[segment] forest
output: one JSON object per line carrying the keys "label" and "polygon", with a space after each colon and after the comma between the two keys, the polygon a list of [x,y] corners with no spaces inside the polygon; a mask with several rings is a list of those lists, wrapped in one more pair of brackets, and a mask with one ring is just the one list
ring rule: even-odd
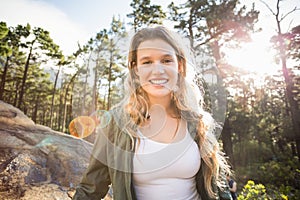
{"label": "forest", "polygon": [[[240,44],[249,41],[252,33],[264,28],[256,25],[259,20],[260,12],[254,5],[247,7],[237,0],[187,0],[181,4],[170,2],[167,9],[148,0],[132,0],[130,4],[132,12],[127,14],[128,24],[116,17],[112,18],[110,27],[101,29],[84,44],[78,44],[78,49],[71,55],[65,55],[51,37],[51,33],[41,27],[32,27],[29,23],[11,26],[4,21],[0,21],[0,99],[18,108],[36,123],[47,126],[58,131],[70,134],[68,126],[72,120],[78,116],[91,116],[102,110],[108,110],[122,99],[123,88],[122,83],[126,75],[126,52],[122,49],[129,35],[129,30],[135,31],[154,24],[162,24],[167,20],[173,24],[174,30],[186,37],[196,57],[197,72],[193,78],[196,84],[205,89],[205,109],[213,113],[216,120],[222,124],[220,141],[234,171],[234,177],[238,186],[238,199],[300,199],[300,24],[290,28],[288,32],[283,32],[282,25],[287,16],[300,10],[297,7],[283,14],[281,9],[285,1],[278,0],[275,8],[262,1],[269,11],[278,28],[273,36],[269,38],[270,44],[275,51],[274,60],[281,68],[274,74],[265,75],[259,82],[256,74],[226,62],[226,47],[238,48]],[[204,78],[209,77],[210,81]]]}

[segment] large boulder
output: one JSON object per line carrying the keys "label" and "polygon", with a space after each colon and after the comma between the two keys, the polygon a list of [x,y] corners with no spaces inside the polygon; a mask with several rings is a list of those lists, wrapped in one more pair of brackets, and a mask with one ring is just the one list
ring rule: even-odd
{"label": "large boulder", "polygon": [[92,144],[84,140],[62,133],[54,131],[47,127],[36,124],[25,115],[21,111],[10,105],[0,101],[0,199],[15,200],[15,199],[32,200],[51,200],[55,199],[64,200],[70,200],[74,192],[74,188],[79,182],[83,173],[87,166],[92,148]]}

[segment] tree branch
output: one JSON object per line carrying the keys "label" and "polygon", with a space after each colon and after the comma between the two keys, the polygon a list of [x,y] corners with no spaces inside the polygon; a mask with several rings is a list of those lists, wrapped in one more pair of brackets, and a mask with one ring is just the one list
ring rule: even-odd
{"label": "tree branch", "polygon": [[285,18],[290,14],[298,10],[300,10],[299,8],[295,7],[294,9],[288,12],[288,13],[281,17],[280,21],[283,21],[284,19]]}
{"label": "tree branch", "polygon": [[216,33],[212,36],[208,38],[204,41],[196,45],[194,49],[197,49],[201,46],[208,43],[209,42],[214,39],[221,35],[222,35],[222,31],[221,31],[217,33]]}
{"label": "tree branch", "polygon": [[276,16],[275,12],[273,11],[267,3],[262,0],[259,1],[264,4],[273,15]]}

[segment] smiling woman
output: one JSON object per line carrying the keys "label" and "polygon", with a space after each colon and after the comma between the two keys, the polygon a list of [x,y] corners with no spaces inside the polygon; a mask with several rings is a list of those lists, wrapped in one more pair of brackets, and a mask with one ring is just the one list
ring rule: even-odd
{"label": "smiling woman", "polygon": [[173,89],[176,85],[178,72],[180,70],[180,66],[177,61],[176,54],[172,46],[160,39],[150,41],[146,41],[140,44],[140,49],[137,54],[137,65],[136,72],[139,77],[141,86],[148,94],[149,98],[156,97],[160,99],[166,95],[170,94]]}
{"label": "smiling woman", "polygon": [[129,72],[124,85],[126,93],[125,97],[120,103],[110,110],[111,120],[107,126],[97,129],[97,138],[95,142],[89,166],[76,190],[73,200],[96,199],[104,197],[108,189],[108,185],[112,184],[114,200],[136,199],[141,200],[164,199],[184,199],[188,200],[215,199],[219,195],[218,190],[222,191],[226,190],[225,179],[225,173],[230,170],[223,153],[221,152],[215,131],[217,126],[211,116],[203,110],[202,105],[194,98],[195,94],[191,90],[190,85],[186,80],[186,69],[193,66],[187,64],[187,58],[181,41],[176,38],[174,33],[161,26],[149,28],[144,28],[135,33],[131,41],[128,56],[128,66]]}

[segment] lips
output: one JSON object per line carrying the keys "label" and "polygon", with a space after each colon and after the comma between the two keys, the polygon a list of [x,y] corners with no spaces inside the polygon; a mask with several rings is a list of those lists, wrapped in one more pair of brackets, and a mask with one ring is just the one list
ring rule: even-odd
{"label": "lips", "polygon": [[169,81],[166,79],[153,79],[149,81],[151,84],[160,85],[167,83]]}

